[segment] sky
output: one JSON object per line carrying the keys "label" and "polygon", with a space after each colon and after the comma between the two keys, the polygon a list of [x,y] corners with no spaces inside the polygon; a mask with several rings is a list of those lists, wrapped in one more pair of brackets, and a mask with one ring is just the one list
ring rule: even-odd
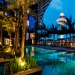
{"label": "sky", "polygon": [[[45,14],[43,16],[44,23],[45,23],[47,27],[52,24],[57,25],[58,25],[57,21],[56,21],[59,17],[61,12],[63,12],[65,16],[69,18],[71,15],[74,22],[75,20],[75,0],[52,0],[45,12]],[[63,37],[64,38],[66,38],[66,36],[65,34]],[[70,36],[71,35],[67,35],[69,38]],[[60,38],[62,36],[57,37]]]}
{"label": "sky", "polygon": [[44,16],[43,16],[44,18],[44,22],[46,25],[47,26],[51,24],[52,22],[54,25],[57,24],[56,20],[58,19],[61,12],[63,12],[66,17],[68,17],[72,16],[73,20],[75,20],[75,0],[52,0],[52,1],[49,5],[45,12]]}

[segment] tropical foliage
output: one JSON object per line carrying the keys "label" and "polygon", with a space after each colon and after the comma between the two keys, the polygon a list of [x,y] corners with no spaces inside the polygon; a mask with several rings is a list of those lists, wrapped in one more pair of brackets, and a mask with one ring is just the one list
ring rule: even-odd
{"label": "tropical foliage", "polygon": [[[22,71],[33,68],[37,67],[36,62],[32,57],[28,56],[29,57],[26,57],[22,62],[20,58],[16,58],[11,60],[10,63],[10,68],[11,74],[21,71]],[[21,63],[22,63],[22,64],[21,65]]]}

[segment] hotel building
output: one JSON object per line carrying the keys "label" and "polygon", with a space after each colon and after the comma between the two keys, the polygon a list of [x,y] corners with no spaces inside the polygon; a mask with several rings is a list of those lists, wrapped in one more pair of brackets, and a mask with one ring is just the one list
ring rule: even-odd
{"label": "hotel building", "polygon": [[43,17],[43,16],[48,6],[52,0],[42,0],[42,1],[38,3],[38,24],[39,26],[42,21]]}

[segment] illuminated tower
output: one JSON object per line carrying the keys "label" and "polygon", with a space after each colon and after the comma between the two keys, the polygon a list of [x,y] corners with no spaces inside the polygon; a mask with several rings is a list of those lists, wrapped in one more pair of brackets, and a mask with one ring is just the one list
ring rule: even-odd
{"label": "illuminated tower", "polygon": [[[57,23],[60,24],[62,30],[62,25],[64,25],[67,21],[65,17],[64,13],[60,13],[60,15],[58,19],[57,18]],[[63,33],[61,36],[60,34],[60,38],[64,38],[64,37]]]}

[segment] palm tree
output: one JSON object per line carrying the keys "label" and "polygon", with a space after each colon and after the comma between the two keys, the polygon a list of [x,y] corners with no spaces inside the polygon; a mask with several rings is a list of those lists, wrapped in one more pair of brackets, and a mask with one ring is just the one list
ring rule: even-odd
{"label": "palm tree", "polygon": [[57,34],[58,28],[56,25],[55,27],[53,23],[50,27],[50,30],[53,35],[54,44],[55,46],[55,34]]}
{"label": "palm tree", "polygon": [[42,28],[44,32],[43,31],[43,36],[45,39],[45,44],[46,46],[46,42],[47,30],[46,26],[43,22],[42,24]]}
{"label": "palm tree", "polygon": [[65,18],[67,19],[67,23],[66,24],[69,28],[68,29],[70,33],[70,44],[71,42],[71,34],[74,30],[75,20],[73,23],[72,18],[72,16],[69,17],[71,18]]}
{"label": "palm tree", "polygon": [[66,34],[66,37],[65,46],[67,46],[67,34],[69,33],[68,29],[64,26],[62,26],[61,30],[58,30],[58,33],[59,35],[64,34],[62,35]]}
{"label": "palm tree", "polygon": [[42,21],[42,25],[38,25],[40,26],[38,27],[43,38],[45,38],[45,45],[46,43],[46,35],[47,29],[46,31],[46,26]]}

